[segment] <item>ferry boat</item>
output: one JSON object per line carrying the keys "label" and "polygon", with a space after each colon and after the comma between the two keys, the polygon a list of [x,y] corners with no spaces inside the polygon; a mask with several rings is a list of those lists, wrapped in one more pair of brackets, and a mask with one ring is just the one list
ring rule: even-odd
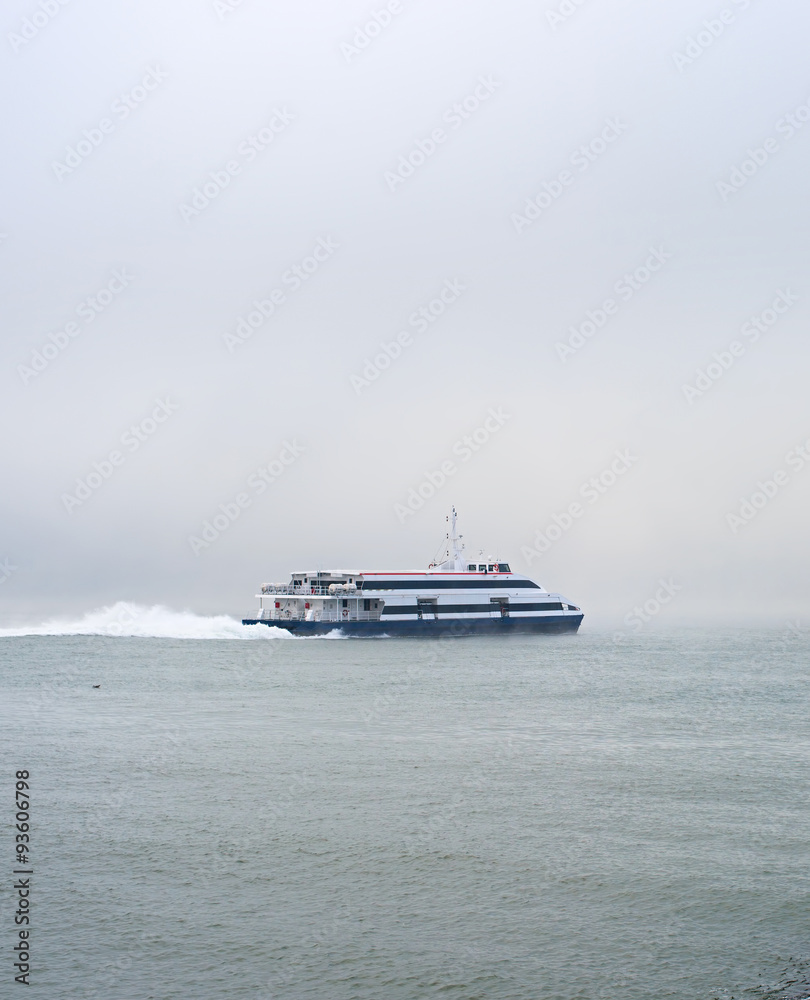
{"label": "ferry boat", "polygon": [[465,559],[463,538],[457,532],[457,515],[454,507],[448,519],[447,544],[442,561],[432,563],[422,572],[369,572],[354,570],[294,572],[289,583],[264,583],[258,596],[259,608],[242,619],[242,625],[266,624],[303,636],[323,635],[335,631],[354,637],[381,636],[462,636],[476,634],[551,633],[576,632],[584,616],[580,608],[557,593],[551,593],[530,578],[512,572],[509,563],[479,557],[476,561]]}

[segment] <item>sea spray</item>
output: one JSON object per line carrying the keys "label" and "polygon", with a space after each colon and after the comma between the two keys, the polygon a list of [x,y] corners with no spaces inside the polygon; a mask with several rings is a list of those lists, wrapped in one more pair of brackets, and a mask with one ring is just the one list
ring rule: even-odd
{"label": "sea spray", "polygon": [[147,637],[151,638],[260,640],[288,636],[285,631],[263,625],[243,626],[240,621],[227,615],[201,616],[187,610],[176,611],[161,605],[146,606],[120,601],[112,605],[93,610],[77,618],[54,618],[37,625],[0,628],[0,637],[95,635],[113,637]]}

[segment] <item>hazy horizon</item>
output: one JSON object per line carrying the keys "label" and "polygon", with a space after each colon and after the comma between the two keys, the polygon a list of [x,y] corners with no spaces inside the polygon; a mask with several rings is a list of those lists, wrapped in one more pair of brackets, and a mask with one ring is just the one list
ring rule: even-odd
{"label": "hazy horizon", "polygon": [[[0,546],[0,626],[83,613],[121,601],[237,616],[253,607],[258,585],[309,568],[420,569],[439,551],[453,504],[470,554],[493,554],[584,608],[586,626],[617,627],[667,581],[677,590],[648,627],[678,623],[801,624],[810,596],[806,566],[810,460],[806,174],[810,147],[810,83],[802,50],[810,12],[795,0],[644,5],[638,0],[486,4],[323,3],[268,9],[255,0],[159,4],[12,0],[4,9],[5,197],[0,214],[3,328],[2,411],[6,429]],[[540,531],[550,543],[532,555]]]}

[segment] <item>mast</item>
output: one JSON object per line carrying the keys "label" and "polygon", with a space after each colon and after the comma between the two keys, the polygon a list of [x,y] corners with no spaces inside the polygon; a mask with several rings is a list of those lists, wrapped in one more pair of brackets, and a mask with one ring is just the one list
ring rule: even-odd
{"label": "mast", "polygon": [[450,527],[447,537],[448,539],[448,559],[453,562],[455,571],[463,571],[465,567],[463,554],[464,546],[461,535],[457,533],[457,513],[454,505],[451,509],[451,514],[448,519]]}

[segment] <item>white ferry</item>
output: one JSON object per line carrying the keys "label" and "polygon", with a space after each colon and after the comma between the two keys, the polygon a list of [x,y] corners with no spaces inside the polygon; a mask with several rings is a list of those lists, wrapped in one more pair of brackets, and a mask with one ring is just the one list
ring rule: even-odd
{"label": "white ferry", "polygon": [[456,529],[455,507],[448,519],[447,546],[443,560],[420,572],[368,572],[349,570],[294,572],[289,583],[265,584],[260,589],[258,610],[241,619],[243,625],[266,624],[303,636],[322,635],[337,630],[345,636],[460,636],[474,634],[551,633],[576,632],[584,616],[580,608],[527,577],[512,572],[509,564],[494,559],[469,561],[464,556],[464,544]]}

